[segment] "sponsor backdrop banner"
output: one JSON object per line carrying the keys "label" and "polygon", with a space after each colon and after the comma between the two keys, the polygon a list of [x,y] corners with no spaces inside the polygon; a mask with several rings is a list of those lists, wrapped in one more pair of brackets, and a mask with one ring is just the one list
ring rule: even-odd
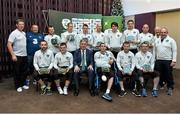
{"label": "sponsor backdrop banner", "polygon": [[[97,24],[98,24],[102,25],[103,29],[103,32],[106,29],[111,28],[111,22],[115,21],[116,22],[121,26],[122,22],[122,18],[119,16],[103,16],[100,14],[90,14],[74,13],[64,12],[52,10],[49,10],[48,13],[49,21],[49,25],[50,25],[54,26],[56,34],[61,35],[61,33],[65,32],[67,27],[67,23],[72,22],[74,26],[74,31],[77,33],[81,33],[82,31],[82,26],[83,24],[87,24],[89,27],[89,33],[93,33],[95,30]],[[121,31],[121,27],[119,27],[120,32]]]}

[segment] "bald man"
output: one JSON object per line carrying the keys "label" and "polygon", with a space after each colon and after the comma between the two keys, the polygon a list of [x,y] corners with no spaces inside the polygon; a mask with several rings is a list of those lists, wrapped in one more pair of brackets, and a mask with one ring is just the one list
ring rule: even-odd
{"label": "bald man", "polygon": [[172,75],[173,68],[176,64],[177,52],[177,48],[176,41],[168,35],[168,29],[164,27],[162,28],[161,29],[161,38],[158,38],[155,43],[156,60],[156,70],[160,72],[160,83],[159,83],[162,88],[164,86],[163,83],[164,80],[167,84],[167,95],[171,96],[173,93],[174,84],[173,73]]}
{"label": "bald man", "polygon": [[139,37],[140,43],[146,42],[145,41],[149,43],[149,47],[151,52],[154,51],[152,49],[154,44],[154,40],[155,42],[153,34],[149,33],[149,25],[148,24],[144,24],[142,28],[142,31],[144,32],[140,33]]}
{"label": "bald man", "polygon": [[102,26],[98,24],[96,26],[96,30],[97,31],[93,32],[92,37],[93,35],[93,46],[97,48],[99,47],[101,43],[105,43],[105,36],[103,32],[102,31]]}
{"label": "bald man", "polygon": [[154,39],[156,39],[160,38],[161,28],[162,27],[157,26],[154,28],[155,36],[154,34]]}

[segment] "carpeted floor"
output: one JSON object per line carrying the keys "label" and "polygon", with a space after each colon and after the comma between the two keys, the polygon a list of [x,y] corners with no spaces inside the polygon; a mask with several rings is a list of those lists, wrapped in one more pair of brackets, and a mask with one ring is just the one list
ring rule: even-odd
{"label": "carpeted floor", "polygon": [[63,113],[67,112],[71,113],[72,112],[76,113],[81,112],[83,113],[88,112],[93,112],[91,113],[100,112],[98,113],[105,112],[117,112],[115,113],[124,112],[135,112],[137,113],[142,112],[146,113],[150,112],[155,113],[159,112],[166,113],[175,113],[180,112],[180,79],[179,74],[180,76],[180,70],[176,70],[174,71],[175,77],[174,75],[175,81],[175,87],[174,91],[173,96],[167,96],[166,93],[166,89],[158,91],[160,92],[160,93],[159,97],[155,98],[151,96],[151,86],[149,86],[148,95],[146,98],[140,97],[139,98],[135,97],[128,90],[128,94],[125,97],[121,98],[113,91],[111,93],[112,97],[113,95],[113,100],[112,102],[108,102],[101,98],[101,96],[103,92],[98,96],[92,97],[90,96],[87,88],[85,87],[81,87],[80,95],[77,97],[73,96],[73,94],[72,90],[69,91],[69,95],[67,96],[60,95],[55,91],[52,96],[43,95],[43,96],[38,93],[33,85],[32,84],[30,89],[25,91],[25,90],[21,93],[17,93],[14,89],[13,81],[12,78],[4,79],[2,84],[1,82],[0,85],[0,112],[10,112],[8,113],[17,112],[26,112],[24,113],[33,112],[44,112],[48,113],[52,112],[54,113],[59,112],[63,112]]}

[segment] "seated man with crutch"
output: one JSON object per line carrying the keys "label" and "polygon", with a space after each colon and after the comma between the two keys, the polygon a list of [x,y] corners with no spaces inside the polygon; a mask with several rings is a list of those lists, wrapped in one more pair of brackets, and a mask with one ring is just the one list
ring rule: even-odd
{"label": "seated man with crutch", "polygon": [[146,88],[148,79],[151,78],[153,79],[153,83],[152,96],[157,97],[158,95],[158,87],[157,89],[159,82],[159,76],[160,76],[159,72],[158,72],[154,70],[154,66],[155,62],[154,57],[151,52],[147,51],[149,50],[149,44],[148,42],[144,42],[140,44],[140,50],[137,54],[136,52],[135,58],[137,71],[137,74],[139,77],[141,88],[141,96],[146,97],[147,97],[147,90]]}
{"label": "seated man with crutch", "polygon": [[113,84],[114,76],[114,72],[112,68],[114,68],[111,66],[113,66],[115,59],[113,53],[111,51],[107,51],[106,48],[106,47],[105,43],[101,43],[100,46],[100,51],[96,52],[94,56],[95,64],[97,68],[96,69],[98,76],[100,76],[104,82],[105,81],[107,80],[107,87],[106,91],[103,95],[102,98],[106,99],[104,100],[112,101],[112,97],[110,95],[110,91]]}

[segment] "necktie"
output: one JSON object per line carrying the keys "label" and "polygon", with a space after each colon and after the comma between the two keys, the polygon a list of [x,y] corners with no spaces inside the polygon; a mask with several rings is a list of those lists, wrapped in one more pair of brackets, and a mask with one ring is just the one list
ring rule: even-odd
{"label": "necktie", "polygon": [[161,42],[163,42],[164,38],[161,38]]}
{"label": "necktie", "polygon": [[82,71],[86,70],[85,69],[85,58],[84,49],[82,52]]}

